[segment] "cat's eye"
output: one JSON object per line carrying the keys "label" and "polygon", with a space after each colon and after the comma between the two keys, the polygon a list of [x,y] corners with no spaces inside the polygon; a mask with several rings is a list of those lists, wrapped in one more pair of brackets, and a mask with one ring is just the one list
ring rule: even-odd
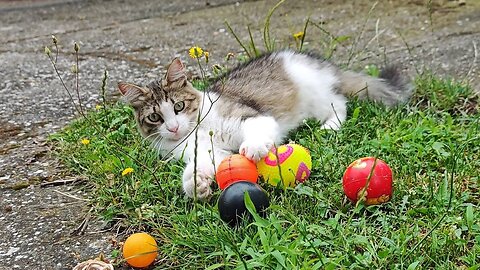
{"label": "cat's eye", "polygon": [[185,104],[184,101],[181,101],[174,104],[174,110],[176,114],[181,111],[185,108]]}
{"label": "cat's eye", "polygon": [[157,113],[153,113],[149,115],[147,116],[149,117],[147,117],[149,121],[153,122],[157,122],[162,120],[162,117]]}

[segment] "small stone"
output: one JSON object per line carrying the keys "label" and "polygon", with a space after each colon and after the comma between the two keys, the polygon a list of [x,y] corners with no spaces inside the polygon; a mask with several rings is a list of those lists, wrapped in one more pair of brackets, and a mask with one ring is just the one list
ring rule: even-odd
{"label": "small stone", "polygon": [[7,252],[2,254],[3,253],[0,253],[0,257],[5,256],[10,256],[15,253],[19,251],[20,249],[21,248],[14,247],[10,247],[8,251]]}

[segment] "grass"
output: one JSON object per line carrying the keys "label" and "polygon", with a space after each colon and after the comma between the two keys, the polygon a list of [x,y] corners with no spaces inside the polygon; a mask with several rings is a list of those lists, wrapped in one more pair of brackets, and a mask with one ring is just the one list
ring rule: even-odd
{"label": "grass", "polygon": [[[451,269],[480,269],[479,182],[480,150],[479,105],[467,86],[451,80],[442,80],[430,75],[420,75],[416,81],[417,91],[409,104],[391,110],[375,104],[353,100],[349,102],[349,116],[342,129],[337,132],[320,130],[318,122],[310,121],[290,135],[290,139],[311,149],[313,164],[311,178],[303,185],[283,192],[261,183],[270,196],[269,216],[265,219],[256,216],[253,223],[233,229],[221,221],[216,207],[217,191],[210,202],[195,204],[181,193],[181,175],[183,164],[176,162],[164,162],[140,137],[135,127],[131,109],[119,104],[106,105],[105,109],[88,112],[88,118],[79,119],[52,137],[60,158],[77,174],[87,175],[90,180],[86,187],[91,191],[90,203],[94,211],[115,226],[120,226],[127,233],[143,230],[150,232],[159,244],[159,255],[155,269],[175,268],[184,269]],[[341,180],[345,168],[354,160],[364,156],[376,156],[386,161],[394,172],[394,195],[392,201],[380,206],[356,206],[346,200],[343,194]],[[120,173],[127,167],[134,168],[133,173],[124,176]],[[85,145],[80,142],[87,137],[91,142]],[[115,263],[123,264],[118,257]]]}

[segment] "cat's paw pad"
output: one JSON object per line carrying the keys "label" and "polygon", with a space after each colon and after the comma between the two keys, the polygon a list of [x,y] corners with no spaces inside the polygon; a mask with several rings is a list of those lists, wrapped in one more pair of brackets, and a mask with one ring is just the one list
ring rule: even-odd
{"label": "cat's paw pad", "polygon": [[183,184],[183,188],[187,196],[191,198],[195,198],[195,194],[198,200],[207,200],[212,194],[212,190],[210,186],[212,181],[209,177],[201,173],[197,173],[196,182],[195,184],[194,175],[188,176],[188,179],[184,179]]}
{"label": "cat's paw pad", "polygon": [[261,159],[265,157],[273,146],[273,141],[263,140],[247,140],[242,143],[238,152],[242,155],[255,162],[257,162]]}

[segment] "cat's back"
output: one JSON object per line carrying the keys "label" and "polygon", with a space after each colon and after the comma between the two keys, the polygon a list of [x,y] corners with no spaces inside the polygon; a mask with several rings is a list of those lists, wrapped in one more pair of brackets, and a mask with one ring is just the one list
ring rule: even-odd
{"label": "cat's back", "polygon": [[296,57],[295,53],[288,51],[281,51],[263,55],[237,67],[218,79],[211,88],[212,91],[221,95],[219,101],[224,109],[224,113],[230,115],[243,114],[247,112],[250,114],[268,114],[276,116],[286,113],[294,109],[298,98],[297,88],[285,70],[285,57]]}

